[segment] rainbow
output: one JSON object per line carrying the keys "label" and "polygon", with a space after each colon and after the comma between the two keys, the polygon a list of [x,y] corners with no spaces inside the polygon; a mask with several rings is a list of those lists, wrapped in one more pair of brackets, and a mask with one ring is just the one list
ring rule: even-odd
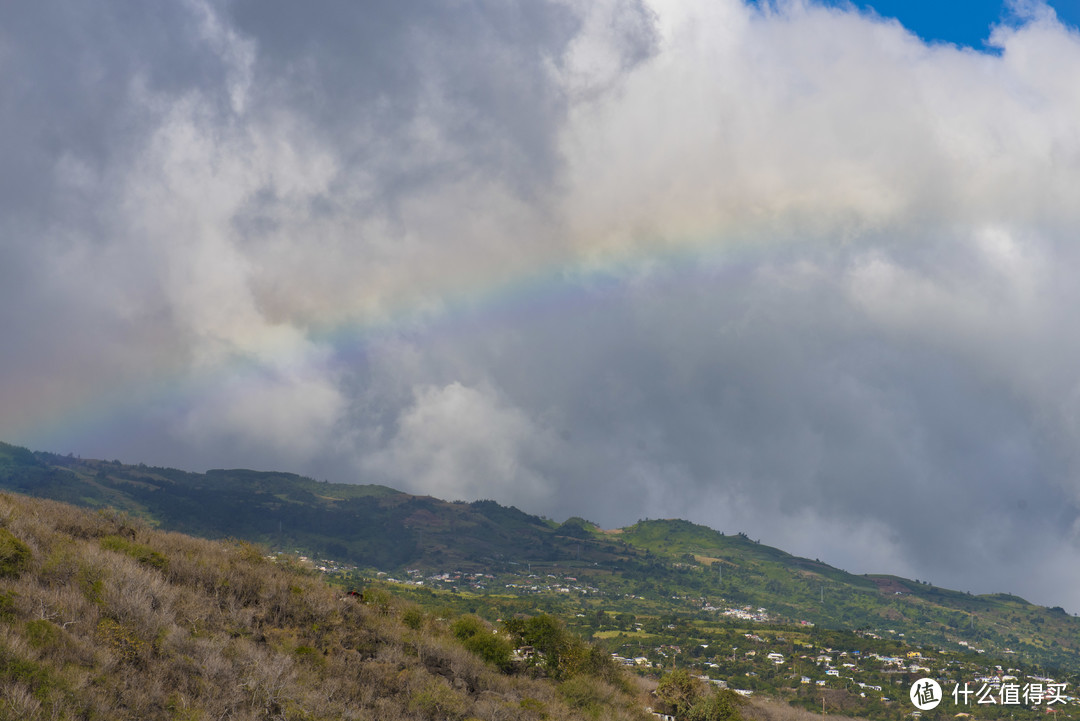
{"label": "rainbow", "polygon": [[[740,282],[767,260],[781,259],[800,245],[793,242],[763,242],[758,232],[735,237],[729,232],[700,233],[678,238],[657,238],[629,249],[591,251],[572,260],[550,259],[518,274],[453,278],[438,288],[422,288],[382,304],[382,310],[365,312],[348,309],[331,318],[305,324],[269,326],[244,340],[244,349],[213,362],[193,363],[186,357],[159,365],[134,378],[118,378],[110,385],[88,389],[64,402],[44,405],[28,395],[18,405],[38,409],[23,415],[14,443],[63,452],[74,447],[91,455],[93,446],[121,419],[138,418],[161,421],[178,418],[194,399],[211,393],[223,385],[241,393],[249,385],[254,393],[260,380],[297,362],[297,341],[326,350],[324,363],[329,374],[346,365],[356,367],[378,341],[404,337],[421,345],[507,322],[526,328],[534,319],[579,313],[588,308],[616,301],[627,292],[664,293],[692,282]],[[138,424],[125,423],[125,432],[132,433]]]}

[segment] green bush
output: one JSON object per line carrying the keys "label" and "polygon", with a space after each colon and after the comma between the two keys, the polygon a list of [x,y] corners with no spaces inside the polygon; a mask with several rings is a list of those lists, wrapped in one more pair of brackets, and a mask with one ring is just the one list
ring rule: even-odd
{"label": "green bush", "polygon": [[483,620],[476,616],[472,615],[462,616],[455,620],[451,627],[452,634],[460,641],[465,641],[481,633],[487,633],[487,628]]}
{"label": "green bush", "polygon": [[402,623],[407,627],[413,630],[420,630],[424,622],[424,613],[417,607],[411,606],[406,608],[402,611],[401,618]]}
{"label": "green bush", "polygon": [[703,697],[704,687],[701,681],[691,675],[687,669],[679,668],[665,675],[660,681],[655,692],[656,698],[675,709],[677,715],[684,714],[690,709]]}
{"label": "green bush", "polygon": [[90,602],[99,605],[103,604],[104,582],[103,578],[104,574],[100,570],[85,566],[80,566],[76,574],[76,582],[85,599]]}
{"label": "green bush", "polygon": [[363,597],[364,603],[373,608],[379,615],[389,615],[393,609],[394,605],[394,598],[386,589],[377,588],[365,590]]}
{"label": "green bush", "polygon": [[140,667],[153,651],[152,645],[142,638],[130,628],[110,618],[101,618],[97,624],[96,635],[99,641],[125,662]]}
{"label": "green bush", "polygon": [[6,649],[0,649],[0,681],[22,684],[28,688],[34,697],[40,701],[47,701],[53,692],[64,690],[63,684],[51,674],[47,667],[33,661],[17,658]]}
{"label": "green bush", "polygon": [[460,718],[464,713],[466,705],[460,694],[450,687],[447,681],[441,677],[433,677],[422,688],[414,692],[409,703],[409,709],[414,712],[418,712],[431,719]]}
{"label": "green bush", "polygon": [[506,673],[510,672],[513,667],[511,655],[512,649],[509,643],[491,632],[478,634],[463,642],[465,648],[493,666]]}
{"label": "green bush", "polygon": [[168,570],[168,560],[165,555],[144,544],[139,544],[118,535],[111,535],[102,538],[100,543],[102,548],[122,553],[129,556],[142,563],[162,571]]}
{"label": "green bush", "polygon": [[530,697],[526,697],[521,700],[519,704],[522,709],[535,712],[540,714],[544,717],[546,717],[546,707],[544,703],[537,699]]}
{"label": "green bush", "polygon": [[300,645],[293,652],[296,658],[312,667],[319,669],[325,668],[327,664],[324,654],[319,652],[316,648],[306,645]]}
{"label": "green bush", "polygon": [[169,713],[169,717],[171,721],[202,721],[204,715],[202,711],[196,707],[190,706],[185,700],[182,695],[177,692],[173,692],[167,700],[165,708]]}
{"label": "green bush", "polygon": [[465,648],[482,659],[486,662],[507,673],[512,670],[513,666],[511,656],[513,650],[510,643],[492,632],[482,620],[475,616],[470,615],[458,618],[451,627],[452,632],[457,639],[462,642]]}
{"label": "green bush", "polygon": [[17,577],[29,568],[32,555],[30,548],[5,528],[0,528],[0,577]]}
{"label": "green bush", "polygon": [[38,649],[55,644],[59,640],[60,634],[60,629],[54,624],[47,620],[42,619],[38,619],[27,622],[25,630],[26,639],[31,646]]}
{"label": "green bush", "polygon": [[596,680],[581,676],[562,682],[559,686],[560,693],[569,706],[582,711],[587,715],[595,717],[605,708],[607,699],[604,693],[598,686]]}
{"label": "green bush", "polygon": [[717,689],[713,692],[702,698],[690,708],[686,715],[687,721],[741,721],[742,717],[739,708],[746,703],[745,699],[729,689]]}
{"label": "green bush", "polygon": [[16,615],[15,602],[14,604],[15,592],[5,592],[0,594],[0,621],[10,622],[14,620]]}

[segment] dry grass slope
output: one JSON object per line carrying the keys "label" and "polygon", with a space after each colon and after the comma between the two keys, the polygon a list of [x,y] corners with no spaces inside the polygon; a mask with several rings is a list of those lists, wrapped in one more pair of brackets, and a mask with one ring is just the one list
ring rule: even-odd
{"label": "dry grass slope", "polygon": [[504,674],[464,648],[451,632],[449,625],[387,595],[362,601],[333,591],[318,577],[295,565],[267,560],[257,548],[241,542],[223,543],[156,531],[118,513],[88,511],[50,501],[0,493],[0,720],[53,719],[332,719],[484,721],[590,719],[618,720],[647,719],[628,679],[580,677],[561,682]]}

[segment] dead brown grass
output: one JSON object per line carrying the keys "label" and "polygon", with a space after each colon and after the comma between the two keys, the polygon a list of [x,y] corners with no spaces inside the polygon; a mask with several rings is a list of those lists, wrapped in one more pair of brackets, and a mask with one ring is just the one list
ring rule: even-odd
{"label": "dead brown grass", "polygon": [[[564,689],[546,680],[504,675],[462,647],[442,624],[390,596],[367,603],[335,592],[314,575],[293,564],[265,559],[261,550],[244,543],[218,543],[155,530],[119,513],[87,511],[49,501],[0,493],[0,525],[31,550],[29,565],[18,575],[0,579],[0,721],[8,719],[347,719],[389,721],[449,719],[456,721],[607,719],[618,721],[647,718],[632,687],[585,678]],[[582,697],[590,700],[587,706],[571,704]]]}
{"label": "dead brown grass", "polygon": [[[754,698],[749,704],[742,709],[742,714],[746,721],[822,721],[824,716],[820,713],[814,713],[802,708],[792,706],[782,701],[764,698]],[[857,721],[857,719],[848,716],[836,715],[826,712],[824,717],[825,721]]]}

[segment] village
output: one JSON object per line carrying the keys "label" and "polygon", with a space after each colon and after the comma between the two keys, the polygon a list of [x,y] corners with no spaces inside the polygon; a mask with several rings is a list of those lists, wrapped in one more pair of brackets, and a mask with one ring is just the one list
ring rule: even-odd
{"label": "village", "polygon": [[400,587],[448,591],[471,613],[481,610],[480,599],[496,594],[528,597],[533,608],[560,616],[571,629],[607,649],[613,661],[636,673],[657,678],[672,669],[685,668],[704,682],[749,697],[756,695],[781,698],[820,712],[824,700],[826,710],[871,718],[919,717],[908,696],[912,683],[924,677],[937,680],[951,715],[995,716],[992,709],[1023,713],[1037,711],[1080,715],[1075,679],[1063,679],[988,656],[980,647],[961,641],[959,651],[910,646],[903,633],[886,627],[849,632],[823,630],[806,620],[783,618],[764,607],[684,594],[669,595],[663,602],[623,589],[600,588],[565,570],[524,568],[520,571],[496,574],[473,571],[407,571],[401,579],[379,573],[381,578]]}
{"label": "village", "polygon": [[775,633],[723,633],[724,643],[699,644],[691,649],[670,644],[613,653],[615,662],[642,671],[685,667],[703,681],[748,697],[757,693],[801,702],[807,707],[820,708],[823,700],[830,699],[835,711],[872,717],[894,716],[898,710],[907,716],[918,717],[921,713],[909,703],[909,689],[918,679],[929,678],[938,682],[950,715],[985,715],[990,708],[1065,713],[1068,718],[1080,712],[1075,683],[1018,668],[958,656],[946,651],[907,650],[885,653],[848,646],[844,649],[816,645]]}

